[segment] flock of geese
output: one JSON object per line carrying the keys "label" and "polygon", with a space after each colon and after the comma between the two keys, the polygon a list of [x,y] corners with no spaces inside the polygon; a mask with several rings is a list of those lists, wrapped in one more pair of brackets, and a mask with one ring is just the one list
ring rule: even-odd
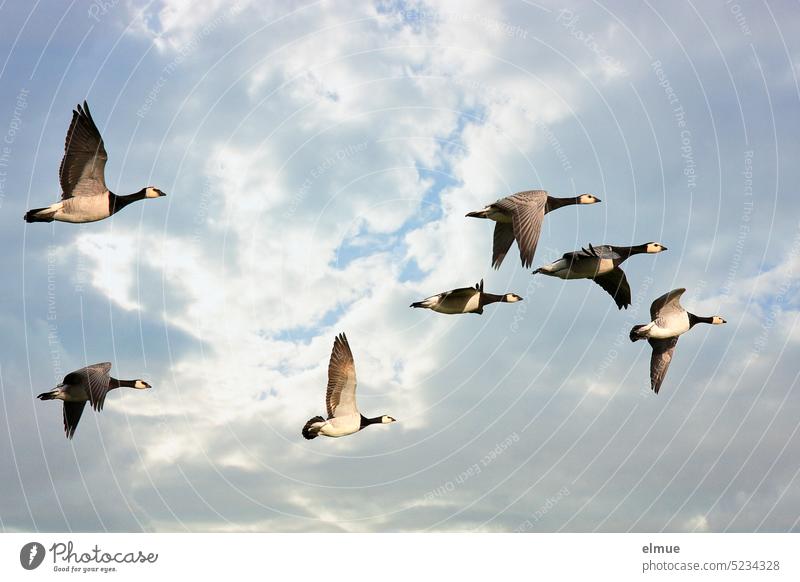
{"label": "flock of geese", "polygon": [[[129,195],[115,195],[105,183],[105,166],[108,158],[102,138],[85,101],[73,111],[59,173],[62,194],[60,201],[47,207],[29,210],[24,216],[26,222],[52,222],[87,223],[106,219],[135,201],[166,196],[160,189],[151,186]],[[512,245],[516,240],[522,266],[527,269],[532,265],[545,214],[566,206],[595,204],[601,201],[591,194],[565,198],[552,197],[544,190],[531,190],[510,195],[465,216],[495,221],[491,265],[498,270]],[[342,333],[335,338],[329,362],[325,417],[316,416],[307,421],[301,432],[307,440],[318,436],[341,437],[355,433],[370,425],[392,423],[396,420],[387,414],[368,419],[359,411],[356,401],[356,376],[353,356],[347,337]],[[633,255],[660,253],[668,249],[655,241],[633,246],[600,245],[566,253],[557,261],[535,269],[533,273],[564,279],[591,279],[611,295],[620,310],[631,305],[631,290],[621,264]],[[701,317],[688,312],[679,304],[685,288],[670,291],[653,301],[650,310],[651,322],[634,326],[630,332],[631,342],[647,339],[652,349],[650,372],[651,389],[657,394],[663,382],[679,337],[700,323],[716,325],[726,323],[720,316]],[[42,400],[61,400],[63,404],[63,422],[66,437],[72,439],[87,402],[98,412],[102,410],[107,393],[116,388],[149,389],[151,385],[142,380],[119,380],[110,376],[111,363],[103,362],[68,373],[57,387],[37,396]],[[474,286],[446,291],[411,304],[411,308],[423,308],[446,314],[482,314],[485,306],[495,303],[514,303],[524,299],[513,293],[498,294],[486,293],[482,280]]]}

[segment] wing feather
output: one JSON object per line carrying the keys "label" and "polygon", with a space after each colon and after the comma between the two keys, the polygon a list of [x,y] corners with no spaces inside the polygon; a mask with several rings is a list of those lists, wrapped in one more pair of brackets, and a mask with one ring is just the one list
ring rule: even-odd
{"label": "wing feather", "polygon": [[72,120],[65,141],[65,150],[59,170],[59,176],[62,192],[62,200],[77,196],[91,196],[101,194],[108,190],[104,178],[105,166],[108,158],[101,135],[91,116],[87,103],[84,100],[83,107],[79,104],[73,112]]}
{"label": "wing feather", "polygon": [[682,295],[687,290],[684,288],[678,288],[667,293],[661,296],[652,302],[650,309],[651,320],[655,320],[659,317],[664,317],[668,315],[672,312],[677,313],[685,311],[680,304],[680,299]]}
{"label": "wing feather", "polygon": [[359,414],[355,399],[356,383],[356,375],[354,361],[348,341],[344,333],[336,337],[329,362],[327,391],[326,396],[326,403],[328,418]]}
{"label": "wing feather", "polygon": [[99,412],[103,409],[104,401],[109,389],[110,378],[109,373],[112,366],[110,362],[104,362],[91,365],[69,373],[64,379],[64,384],[81,385],[86,388],[92,407]]}
{"label": "wing feather", "polygon": [[68,439],[72,439],[84,409],[87,402],[83,401],[81,402],[64,402],[63,407],[63,419],[65,434]]}
{"label": "wing feather", "polygon": [[494,231],[492,261],[492,268],[499,269],[515,238],[512,224],[499,222],[496,221]]}
{"label": "wing feather", "polygon": [[658,394],[672,359],[678,339],[678,337],[664,339],[649,339],[652,350],[650,369],[651,389]]}
{"label": "wing feather", "polygon": [[613,297],[619,309],[626,308],[631,304],[631,290],[624,271],[621,268],[617,267],[607,273],[593,278],[594,282],[601,286],[607,292]]}
{"label": "wing feather", "polygon": [[512,220],[513,234],[519,249],[521,262],[524,268],[529,268],[533,261],[540,234],[548,196],[545,191],[537,190],[516,193],[495,203],[498,208],[510,213]]}

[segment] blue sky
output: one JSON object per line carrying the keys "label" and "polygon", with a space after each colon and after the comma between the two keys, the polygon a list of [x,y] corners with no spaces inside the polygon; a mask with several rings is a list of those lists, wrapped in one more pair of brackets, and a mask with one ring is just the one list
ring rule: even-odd
{"label": "blue sky", "polygon": [[[800,266],[798,167],[797,11],[783,3],[654,4],[600,3],[276,3],[158,2],[0,4],[0,241],[4,244],[0,349],[2,401],[0,457],[7,485],[0,506],[0,527],[6,531],[790,531],[799,524],[797,405],[797,272]],[[563,197],[591,191],[602,204],[562,209],[546,218],[534,266],[588,244],[662,242],[670,251],[626,263],[635,302],[620,313],[600,288],[588,282],[536,278],[520,266],[515,248],[498,271],[490,270],[491,225],[463,215],[509,193],[535,187]],[[106,181],[118,195],[157,185],[169,196],[130,206],[110,220],[86,225],[23,223],[23,212],[58,200],[57,171],[72,107],[87,98],[109,154]],[[367,416],[389,413],[401,422],[343,439],[302,440],[301,424],[324,409],[325,374],[333,336],[346,331],[356,357],[360,406]],[[726,317],[727,326],[695,329],[682,339],[660,395],[648,390],[649,348],[626,340],[630,326],[647,321],[651,300],[676,286],[688,288],[683,304],[694,313]],[[145,378],[155,390],[111,393],[102,414],[86,413],[72,443],[63,438],[59,405],[34,399],[72,369],[108,359],[117,378]],[[483,279],[491,293],[516,292],[526,301],[456,318],[407,308],[410,302]]]}

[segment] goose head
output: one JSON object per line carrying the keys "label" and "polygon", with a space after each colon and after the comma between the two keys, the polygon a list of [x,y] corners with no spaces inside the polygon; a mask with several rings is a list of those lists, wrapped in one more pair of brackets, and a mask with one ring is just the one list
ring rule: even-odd
{"label": "goose head", "polygon": [[382,415],[381,418],[381,423],[383,424],[387,424],[395,422],[397,420],[390,416],[386,415]]}
{"label": "goose head", "polygon": [[727,323],[722,317],[716,315],[711,317],[711,324],[714,325],[719,325]]}
{"label": "goose head", "polygon": [[659,253],[668,250],[668,248],[656,242],[650,242],[646,244],[645,252],[651,254]]}
{"label": "goose head", "polygon": [[143,193],[145,198],[156,198],[166,196],[164,192],[157,188],[150,186],[143,189]]}
{"label": "goose head", "polygon": [[512,303],[520,301],[524,300],[523,299],[523,298],[516,294],[512,293],[508,293],[503,296],[502,301]]}
{"label": "goose head", "polygon": [[600,199],[591,194],[586,193],[579,196],[578,201],[579,204],[593,204],[601,202]]}
{"label": "goose head", "polygon": [[134,381],[134,388],[139,390],[148,389],[152,388],[152,386],[148,383],[140,379],[138,379]]}

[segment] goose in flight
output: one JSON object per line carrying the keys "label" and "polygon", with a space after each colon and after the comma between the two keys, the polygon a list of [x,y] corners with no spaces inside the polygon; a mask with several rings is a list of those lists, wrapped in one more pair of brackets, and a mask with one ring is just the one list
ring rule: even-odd
{"label": "goose in flight", "polygon": [[563,198],[550,197],[544,189],[519,192],[499,200],[481,210],[466,214],[467,217],[483,218],[495,221],[492,262],[493,268],[498,269],[515,239],[519,248],[521,263],[525,269],[531,266],[540,234],[542,222],[545,214],[564,206],[579,204],[594,204],[601,201],[592,194],[583,194],[577,197]]}
{"label": "goose in flight", "polygon": [[664,246],[655,242],[651,242],[634,246],[616,246],[612,245],[592,246],[590,243],[587,249],[565,253],[561,259],[537,269],[532,272],[563,279],[592,279],[613,297],[619,309],[626,308],[631,304],[631,291],[625,273],[619,266],[632,255],[645,253],[654,254],[669,250]]}
{"label": "goose in flight", "polygon": [[650,310],[651,322],[647,324],[637,325],[631,329],[630,338],[632,342],[642,339],[648,339],[652,349],[650,369],[651,389],[658,394],[669,366],[672,360],[678,337],[688,331],[695,325],[699,323],[718,325],[727,323],[721,316],[700,317],[686,311],[680,304],[680,298],[686,289],[680,288],[671,291],[656,299],[651,305]]}
{"label": "goose in flight", "polygon": [[523,298],[513,293],[498,295],[484,292],[484,282],[482,280],[473,287],[460,288],[440,293],[418,302],[412,303],[409,307],[418,308],[426,308],[440,313],[453,314],[473,313],[483,314],[483,306],[498,302],[506,302],[511,303],[521,301]]}
{"label": "goose in flight", "polygon": [[320,435],[331,437],[341,437],[355,433],[372,424],[388,424],[396,421],[391,416],[385,415],[372,418],[367,418],[360,413],[357,406],[355,397],[356,385],[356,376],[353,356],[346,337],[344,333],[336,337],[329,362],[327,391],[326,396],[327,420],[320,416],[313,417],[305,425],[302,430],[302,435],[307,439],[313,439]]}
{"label": "goose in flight", "polygon": [[80,103],[73,112],[72,120],[66,137],[65,150],[59,172],[59,179],[62,192],[61,201],[48,207],[29,210],[24,216],[26,223],[57,221],[75,223],[93,222],[107,218],[119,211],[130,203],[147,198],[157,198],[165,195],[162,191],[154,187],[147,187],[133,194],[119,196],[109,191],[104,178],[105,166],[108,158],[102,138],[92,118],[86,100],[81,107]]}
{"label": "goose in flight", "polygon": [[63,420],[66,437],[72,439],[87,401],[91,403],[92,407],[98,412],[102,410],[107,393],[115,388],[124,387],[138,389],[150,389],[150,385],[142,380],[118,380],[110,376],[111,363],[105,362],[91,365],[69,373],[64,378],[62,382],[52,390],[38,395],[39,400],[63,400]]}

